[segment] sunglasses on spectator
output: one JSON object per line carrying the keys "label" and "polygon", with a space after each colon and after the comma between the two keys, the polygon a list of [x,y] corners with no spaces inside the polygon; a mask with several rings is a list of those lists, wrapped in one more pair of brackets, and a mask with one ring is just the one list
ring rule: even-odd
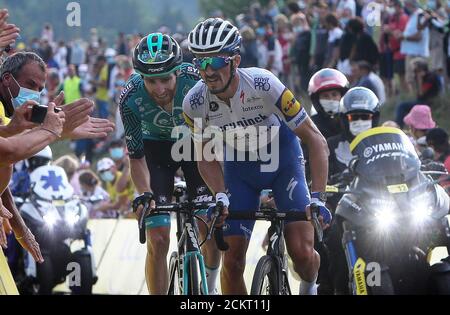
{"label": "sunglasses on spectator", "polygon": [[214,57],[194,58],[193,60],[193,64],[195,65],[197,69],[205,71],[207,67],[208,66],[209,66],[215,71],[219,70],[223,68],[228,65],[233,58],[234,57],[226,56],[228,57],[220,56],[216,56]]}
{"label": "sunglasses on spectator", "polygon": [[362,120],[371,120],[373,116],[373,114],[367,113],[355,113],[351,114],[347,114],[347,118],[349,122],[353,121]]}

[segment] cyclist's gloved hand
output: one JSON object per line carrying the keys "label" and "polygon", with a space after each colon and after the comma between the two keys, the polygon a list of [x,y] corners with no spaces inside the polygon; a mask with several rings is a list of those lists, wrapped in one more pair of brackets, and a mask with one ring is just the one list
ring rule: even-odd
{"label": "cyclist's gloved hand", "polygon": [[311,204],[315,204],[318,206],[319,210],[319,216],[322,217],[322,221],[324,225],[328,225],[330,224],[332,219],[332,215],[330,211],[326,206],[323,200],[319,199],[319,197],[320,193],[314,193],[314,191],[311,195]]}
{"label": "cyclist's gloved hand", "polygon": [[227,194],[223,192],[220,192],[215,195],[216,203],[221,202],[222,202],[223,205],[222,214],[216,221],[216,225],[220,225],[219,226],[223,224],[225,219],[228,215],[228,208],[230,203]]}
{"label": "cyclist's gloved hand", "polygon": [[133,202],[132,206],[133,208],[133,212],[137,214],[135,215],[139,218],[143,209],[147,204],[152,204],[150,203],[154,200],[153,198],[153,194],[150,192],[144,192],[144,193],[134,199]]}

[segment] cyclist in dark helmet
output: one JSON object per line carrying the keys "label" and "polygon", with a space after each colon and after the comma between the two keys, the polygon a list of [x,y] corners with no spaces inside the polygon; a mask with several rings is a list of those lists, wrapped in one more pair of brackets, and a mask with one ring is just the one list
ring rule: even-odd
{"label": "cyclist in dark helmet", "polygon": [[[187,182],[188,195],[191,200],[210,193],[198,172],[194,159],[175,161],[171,154],[172,145],[178,140],[172,137],[173,128],[184,124],[182,102],[184,97],[200,78],[198,72],[192,64],[182,62],[183,58],[180,46],[171,36],[161,33],[151,33],[140,40],[133,53],[133,66],[137,73],[130,77],[120,98],[120,111],[125,130],[126,142],[130,159],[131,175],[137,191],[141,195],[133,201],[133,207],[139,216],[144,202],[157,203],[171,202],[174,185],[174,174],[181,167]],[[168,277],[167,256],[170,239],[170,215],[158,214],[145,218],[148,253],[145,270],[149,294],[167,294],[168,286]],[[208,241],[202,248],[207,269],[209,293],[214,293],[217,271],[220,261],[219,253],[212,241]]]}

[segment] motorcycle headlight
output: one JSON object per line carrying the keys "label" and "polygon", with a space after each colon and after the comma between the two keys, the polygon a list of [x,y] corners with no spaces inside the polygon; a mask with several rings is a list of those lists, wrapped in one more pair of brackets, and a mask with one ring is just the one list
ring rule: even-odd
{"label": "motorcycle headlight", "polygon": [[43,217],[44,222],[51,228],[55,225],[58,219],[58,218],[54,212],[50,212],[46,214]]}
{"label": "motorcycle headlight", "polygon": [[414,197],[411,201],[411,206],[413,207],[412,212],[412,219],[414,223],[414,224],[419,225],[423,224],[431,218],[431,215],[433,211],[432,202],[433,200],[431,194],[427,193],[424,193],[415,198]]}
{"label": "motorcycle headlight", "polygon": [[392,208],[386,208],[388,207],[384,208],[380,208],[375,214],[375,216],[377,224],[377,229],[383,232],[386,232],[391,228],[395,221],[395,216]]}
{"label": "motorcycle headlight", "polygon": [[66,217],[66,221],[69,226],[72,227],[78,222],[80,217],[79,215],[72,212],[70,213],[68,213]]}

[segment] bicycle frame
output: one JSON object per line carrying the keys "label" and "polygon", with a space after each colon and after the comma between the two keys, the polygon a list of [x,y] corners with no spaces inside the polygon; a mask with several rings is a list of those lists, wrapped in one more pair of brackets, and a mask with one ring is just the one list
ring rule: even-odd
{"label": "bicycle frame", "polygon": [[177,226],[177,242],[179,266],[179,272],[182,273],[182,277],[178,277],[182,283],[183,290],[183,294],[187,294],[188,290],[187,286],[188,282],[183,280],[188,279],[189,271],[189,267],[188,263],[191,256],[195,256],[199,263],[202,286],[202,292],[208,292],[208,288],[206,278],[206,272],[203,255],[201,253],[196,231],[197,229],[197,225],[192,215],[187,215],[184,213],[176,212]]}
{"label": "bicycle frame", "polygon": [[[268,234],[269,240],[268,248],[266,254],[272,258],[276,264],[277,272],[278,276],[277,278],[278,282],[279,294],[286,293],[290,295],[291,291],[288,279],[287,269],[287,265],[285,263],[285,254],[284,231],[284,221],[277,218],[271,219],[271,224],[268,230]],[[288,292],[280,292],[286,288]]]}

